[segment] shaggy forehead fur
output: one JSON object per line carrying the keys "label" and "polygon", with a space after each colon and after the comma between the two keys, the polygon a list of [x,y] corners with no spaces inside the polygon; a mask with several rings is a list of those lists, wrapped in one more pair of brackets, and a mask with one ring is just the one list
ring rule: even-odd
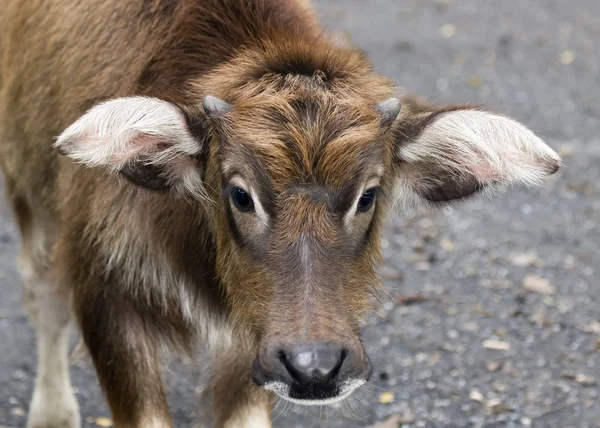
{"label": "shaggy forehead fur", "polygon": [[[313,46],[293,45],[266,46],[263,50],[242,55],[241,59],[221,67],[215,72],[218,82],[228,81],[228,91],[222,94],[217,86],[214,93],[232,104],[233,108],[218,120],[224,147],[224,164],[257,164],[255,169],[262,169],[268,174],[274,191],[281,192],[295,184],[316,183],[337,189],[365,178],[369,168],[380,166],[388,161],[388,148],[382,136],[381,120],[375,106],[393,93],[388,81],[369,72],[368,62],[354,51],[332,50],[330,45],[321,47],[318,41]],[[244,75],[239,75],[238,61],[244,61]],[[288,50],[294,52],[294,61],[289,61]],[[232,74],[232,66],[238,73]]]}
{"label": "shaggy forehead fur", "polygon": [[337,102],[325,93],[320,96],[300,97],[296,95],[275,100],[267,97],[255,97],[252,105],[245,103],[235,108],[235,112],[231,114],[235,127],[227,137],[228,141],[224,152],[234,153],[239,161],[252,163],[252,158],[258,158],[270,176],[275,191],[280,192],[290,185],[305,183],[318,183],[338,188],[343,184],[353,180],[370,164],[381,164],[384,160],[384,143],[378,139],[382,130],[374,113],[365,114],[349,105]]}

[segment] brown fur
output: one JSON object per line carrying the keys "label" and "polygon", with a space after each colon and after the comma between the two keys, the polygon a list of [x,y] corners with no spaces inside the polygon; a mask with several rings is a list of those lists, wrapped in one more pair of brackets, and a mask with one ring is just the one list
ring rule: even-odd
{"label": "brown fur", "polygon": [[[414,139],[438,110],[409,102],[392,130],[382,125],[375,106],[394,94],[390,81],[373,73],[370,64],[360,52],[336,45],[325,36],[308,5],[302,0],[154,0],[70,1],[9,0],[0,13],[0,165],[7,178],[8,192],[27,245],[31,212],[48,234],[44,257],[57,280],[72,293],[75,314],[118,426],[141,426],[149,415],[170,423],[157,356],[164,342],[191,352],[198,330],[233,329],[233,348],[219,344],[220,363],[213,382],[216,426],[224,426],[237,410],[251,405],[266,406],[267,394],[251,383],[249,373],[253,358],[295,341],[335,341],[354,351],[351,364],[360,367],[366,360],[358,335],[359,323],[379,282],[375,270],[380,259],[379,232],[393,187],[397,142]],[[200,201],[138,187],[123,177],[77,165],[52,150],[52,140],[93,105],[106,99],[144,94],[177,104],[185,113],[191,130],[204,145],[200,158],[208,200]],[[255,190],[271,221],[263,231],[255,219],[234,211],[228,200],[229,182],[238,174]],[[356,215],[350,231],[343,226],[344,213],[350,209],[361,186],[374,177],[380,179],[377,204],[371,212]],[[202,108],[202,99],[209,94],[231,103],[235,108],[209,121]],[[305,250],[311,258],[309,273],[297,262]],[[163,265],[170,267],[170,275],[160,270]]]}

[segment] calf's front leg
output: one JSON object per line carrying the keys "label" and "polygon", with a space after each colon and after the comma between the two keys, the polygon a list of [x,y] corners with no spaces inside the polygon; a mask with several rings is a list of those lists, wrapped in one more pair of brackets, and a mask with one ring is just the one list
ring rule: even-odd
{"label": "calf's front leg", "polygon": [[108,296],[99,292],[75,294],[75,308],[86,345],[93,360],[98,377],[108,401],[116,428],[172,428],[172,424],[162,382],[158,353],[159,343],[151,321],[138,312],[133,304],[122,296]]}
{"label": "calf's front leg", "polygon": [[271,406],[273,398],[270,393],[260,388],[252,381],[250,373],[253,355],[243,350],[241,346],[234,346],[230,348],[223,348],[216,351],[215,366],[215,372],[210,384],[213,401],[213,416],[215,423],[215,428],[271,428]]}

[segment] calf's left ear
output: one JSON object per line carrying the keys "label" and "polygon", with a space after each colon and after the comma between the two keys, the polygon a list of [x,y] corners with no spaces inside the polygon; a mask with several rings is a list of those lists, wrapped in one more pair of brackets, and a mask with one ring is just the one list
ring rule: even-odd
{"label": "calf's left ear", "polygon": [[56,150],[77,162],[92,167],[98,167],[121,174],[137,185],[155,190],[171,191],[203,196],[203,188],[199,157],[202,150],[201,142],[190,131],[185,114],[180,108],[169,102],[155,98],[136,96],[115,99],[96,105],[65,130],[58,138],[55,144]]}
{"label": "calf's left ear", "polygon": [[394,124],[396,143],[396,192],[398,205],[407,208],[460,199],[486,188],[508,185],[538,185],[547,176],[557,171],[561,165],[561,158],[527,127],[509,118],[484,111],[466,108],[435,109],[413,101],[403,104],[403,112]]}

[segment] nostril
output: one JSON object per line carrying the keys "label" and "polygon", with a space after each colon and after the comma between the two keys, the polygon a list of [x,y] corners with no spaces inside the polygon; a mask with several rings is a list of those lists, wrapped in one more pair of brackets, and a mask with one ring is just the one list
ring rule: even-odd
{"label": "nostril", "polygon": [[338,375],[341,369],[348,354],[348,352],[346,349],[342,349],[339,356],[337,363],[335,366],[328,375],[331,379],[336,378]]}
{"label": "nostril", "polygon": [[340,359],[340,368],[341,366],[348,355],[349,352],[345,349],[342,349]]}
{"label": "nostril", "polygon": [[284,350],[279,350],[277,354],[278,358],[280,362],[285,368],[290,376],[295,380],[299,380],[301,373],[298,372],[288,357],[288,356]]}

